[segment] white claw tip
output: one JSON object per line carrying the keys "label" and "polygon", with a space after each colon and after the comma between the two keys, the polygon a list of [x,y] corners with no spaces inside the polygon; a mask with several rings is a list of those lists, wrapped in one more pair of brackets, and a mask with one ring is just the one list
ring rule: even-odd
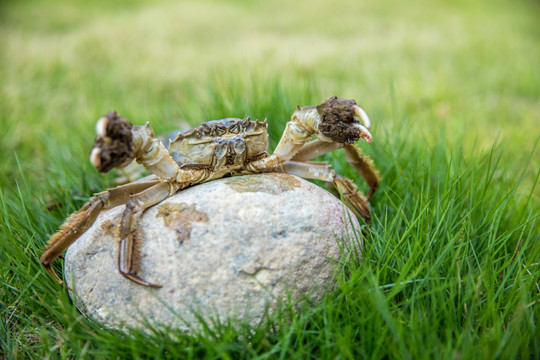
{"label": "white claw tip", "polygon": [[360,131],[360,137],[361,137],[369,144],[371,144],[373,139],[371,134],[367,128],[360,124],[356,123],[355,125]]}
{"label": "white claw tip", "polygon": [[104,116],[100,118],[96,124],[96,132],[98,136],[106,136],[106,132],[108,123],[108,118],[105,116]]}
{"label": "white claw tip", "polygon": [[94,147],[91,152],[90,157],[90,161],[97,169],[101,164],[101,159],[100,155],[101,151],[99,148],[95,147]]}
{"label": "white claw tip", "polygon": [[370,129],[371,124],[370,120],[367,114],[362,108],[357,105],[355,105],[353,106],[354,110],[354,114],[362,120],[366,128]]}

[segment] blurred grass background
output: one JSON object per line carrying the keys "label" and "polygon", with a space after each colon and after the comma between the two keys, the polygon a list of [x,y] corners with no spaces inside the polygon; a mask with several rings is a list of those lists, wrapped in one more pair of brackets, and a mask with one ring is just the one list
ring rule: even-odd
{"label": "blurred grass background", "polygon": [[[2,213],[0,240],[1,298],[0,356],[11,357],[154,356],[216,357],[324,357],[423,358],[440,354],[443,358],[539,356],[538,329],[539,228],[537,222],[540,196],[536,189],[540,160],[537,142],[540,135],[540,2],[531,0],[514,1],[373,1],[200,1],[54,1],[1,1],[0,7],[0,202]],[[137,125],[149,120],[158,133],[173,130],[182,119],[195,126],[203,121],[226,117],[269,118],[272,148],[296,105],[316,104],[333,95],[356,99],[372,118],[373,146],[360,145],[381,171],[383,185],[373,201],[373,235],[368,239],[364,263],[347,265],[351,275],[345,276],[339,289],[322,304],[302,314],[284,312],[279,329],[264,328],[242,332],[226,327],[218,333],[186,335],[155,334],[154,338],[136,332],[130,339],[80,317],[67,296],[37,265],[41,248],[63,219],[93,193],[113,184],[113,177],[99,175],[88,162],[96,118],[113,108]],[[324,157],[339,171],[361,183],[338,153]],[[45,205],[57,202],[63,206],[48,212]],[[436,274],[447,281],[425,283]],[[396,290],[396,284],[409,284],[412,288]],[[464,238],[472,248],[462,249]]]}

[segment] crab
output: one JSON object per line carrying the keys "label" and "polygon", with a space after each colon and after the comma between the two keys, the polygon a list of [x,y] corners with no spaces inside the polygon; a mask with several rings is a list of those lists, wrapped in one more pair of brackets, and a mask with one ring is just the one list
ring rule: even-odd
{"label": "crab", "polygon": [[[155,137],[153,130],[148,122],[142,126],[135,126],[113,111],[100,118],[96,125],[97,136],[90,157],[91,163],[101,172],[106,172],[114,168],[123,168],[135,160],[150,172],[150,176],[94,194],[80,209],[68,217],[57,233],[52,236],[43,253],[40,260],[47,272],[62,284],[61,280],[52,268],[53,261],[57,258],[92,225],[101,211],[125,204],[120,224],[118,267],[120,274],[137,284],[157,288],[162,285],[149,282],[137,275],[134,258],[135,242],[133,229],[145,209],[157,204],[189,186],[224,177],[267,172],[289,173],[304,178],[329,182],[341,193],[348,206],[369,225],[371,215],[368,202],[378,187],[379,177],[369,158],[361,153],[353,143],[362,138],[368,143],[372,143],[372,136],[369,131],[370,121],[365,111],[353,101],[334,96],[317,106],[297,107],[286,126],[280,141],[272,154],[268,153],[267,122],[254,121],[247,117],[243,119],[233,118],[209,121],[191,130],[181,133],[166,147],[160,139]],[[325,162],[315,162],[309,160],[344,147],[346,160],[362,177],[369,187],[369,192],[366,197],[360,192],[352,181],[338,174]],[[362,119],[362,125],[356,118]]]}

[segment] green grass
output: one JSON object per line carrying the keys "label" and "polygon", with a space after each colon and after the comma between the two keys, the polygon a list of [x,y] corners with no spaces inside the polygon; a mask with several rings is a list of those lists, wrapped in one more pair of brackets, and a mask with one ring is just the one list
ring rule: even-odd
{"label": "green grass", "polygon": [[[2,1],[0,8],[0,162],[0,358],[332,358],[481,358],[540,358],[540,240],[540,195],[537,188],[540,165],[540,31],[538,2],[470,1],[343,1],[341,7],[329,2],[172,1]],[[373,145],[358,144],[371,157],[382,175],[381,187],[372,200],[373,222],[361,262],[355,259],[341,265],[336,288],[319,303],[298,305],[289,301],[257,328],[226,322],[187,335],[170,329],[126,333],[108,330],[80,315],[64,290],[41,269],[38,260],[45,242],[67,216],[93,193],[113,184],[114,176],[97,174],[88,161],[96,118],[113,108],[138,125],[149,120],[158,133],[172,130],[182,118],[194,125],[206,120],[231,116],[269,119],[272,148],[296,104],[316,104],[334,94],[358,100],[372,118]],[[366,189],[358,175],[346,164],[342,151],[325,156],[336,170]],[[60,207],[49,212],[44,208],[55,201]]]}

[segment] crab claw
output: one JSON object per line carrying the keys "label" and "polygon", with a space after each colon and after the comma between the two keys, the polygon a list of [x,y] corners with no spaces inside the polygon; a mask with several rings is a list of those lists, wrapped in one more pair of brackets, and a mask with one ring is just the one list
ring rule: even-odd
{"label": "crab claw", "polygon": [[360,132],[360,137],[361,137],[369,144],[371,144],[373,139],[371,134],[368,129],[364,126],[358,123],[355,123],[354,125]]}
{"label": "crab claw", "polygon": [[365,126],[365,128],[369,129],[371,125],[370,119],[369,118],[367,114],[362,108],[357,105],[353,105],[354,112],[355,116],[359,117],[361,119]]}
{"label": "crab claw", "polygon": [[124,118],[112,110],[106,115],[101,117],[96,124],[96,131],[97,135],[94,146],[90,155],[90,162],[101,172],[106,172],[116,167],[124,167],[130,163],[134,158],[134,153],[132,129],[133,125]]}

